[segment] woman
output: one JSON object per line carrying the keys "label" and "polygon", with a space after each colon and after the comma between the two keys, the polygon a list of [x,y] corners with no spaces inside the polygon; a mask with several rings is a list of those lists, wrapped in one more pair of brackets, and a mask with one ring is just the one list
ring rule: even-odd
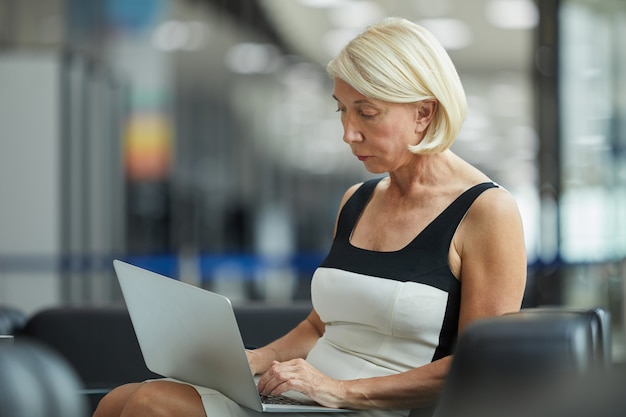
{"label": "woman", "polygon": [[[344,131],[343,139],[369,172],[388,176],[352,186],[342,198],[331,251],[313,276],[311,290],[314,309],[306,319],[281,339],[247,354],[252,371],[260,375],[259,390],[263,394],[279,394],[289,390],[298,391],[326,406],[361,410],[351,416],[407,416],[411,408],[433,405],[444,381],[457,335],[472,320],[519,310],[525,286],[526,262],[522,226],[516,203],[510,194],[449,150],[465,117],[466,101],[459,77],[447,53],[435,39],[421,27],[403,19],[389,18],[356,37],[327,67],[334,80],[334,94]],[[94,416],[252,416],[258,414],[237,405],[216,391],[168,380],[121,386],[103,398]]]}

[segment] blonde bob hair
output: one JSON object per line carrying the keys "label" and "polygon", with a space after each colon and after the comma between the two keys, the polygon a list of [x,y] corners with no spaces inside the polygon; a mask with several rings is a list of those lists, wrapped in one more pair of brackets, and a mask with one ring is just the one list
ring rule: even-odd
{"label": "blonde bob hair", "polygon": [[419,154],[432,154],[446,150],[452,145],[466,116],[467,108],[466,96],[455,67],[446,51],[431,33],[422,27],[403,18],[391,17],[369,27],[345,46],[338,55],[327,66],[327,70],[331,77],[340,78],[365,96],[390,103],[414,103],[434,99],[438,101],[438,108],[423,139],[417,145],[408,145],[410,151]]}

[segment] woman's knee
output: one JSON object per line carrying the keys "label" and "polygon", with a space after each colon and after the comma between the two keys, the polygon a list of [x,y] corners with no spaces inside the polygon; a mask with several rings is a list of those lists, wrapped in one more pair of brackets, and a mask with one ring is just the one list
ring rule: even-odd
{"label": "woman's knee", "polygon": [[121,414],[128,400],[139,388],[142,384],[134,383],[123,385],[114,389],[107,394],[100,400],[92,417],[119,417]]}
{"label": "woman's knee", "polygon": [[128,399],[125,404],[124,411],[131,415],[170,416],[180,415],[191,416],[205,416],[201,400],[195,389],[187,385],[177,383],[162,381],[155,381],[142,384]]}

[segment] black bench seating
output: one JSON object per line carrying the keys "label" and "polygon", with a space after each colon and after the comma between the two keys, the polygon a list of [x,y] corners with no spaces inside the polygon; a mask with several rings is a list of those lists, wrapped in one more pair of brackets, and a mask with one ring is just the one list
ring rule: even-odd
{"label": "black bench seating", "polygon": [[[555,409],[582,410],[575,401],[590,400],[581,396],[572,400],[570,393],[584,391],[613,396],[603,403],[626,401],[609,389],[604,389],[606,380],[626,382],[626,377],[611,372],[611,322],[609,314],[603,309],[583,309],[553,307],[525,309],[520,312],[473,322],[460,337],[450,371],[436,411],[436,417],[556,416]],[[16,343],[31,341],[48,347],[67,362],[82,383],[81,390],[87,395],[91,410],[107,391],[124,383],[159,377],[146,369],[126,308],[57,307],[43,310],[14,326]],[[285,333],[306,317],[310,310],[310,303],[280,306],[260,304],[235,306],[235,314],[246,346],[255,347],[263,345]],[[411,417],[433,416],[433,408],[412,410]],[[568,417],[577,416],[575,412],[569,412]],[[597,413],[593,417],[605,416]]]}

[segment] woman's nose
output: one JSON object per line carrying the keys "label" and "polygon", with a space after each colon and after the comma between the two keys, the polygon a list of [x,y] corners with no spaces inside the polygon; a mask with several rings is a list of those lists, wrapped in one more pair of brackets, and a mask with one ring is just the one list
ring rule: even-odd
{"label": "woman's nose", "polygon": [[348,144],[361,141],[362,137],[356,123],[354,123],[354,119],[346,115],[343,123],[344,133],[343,137],[343,141]]}

